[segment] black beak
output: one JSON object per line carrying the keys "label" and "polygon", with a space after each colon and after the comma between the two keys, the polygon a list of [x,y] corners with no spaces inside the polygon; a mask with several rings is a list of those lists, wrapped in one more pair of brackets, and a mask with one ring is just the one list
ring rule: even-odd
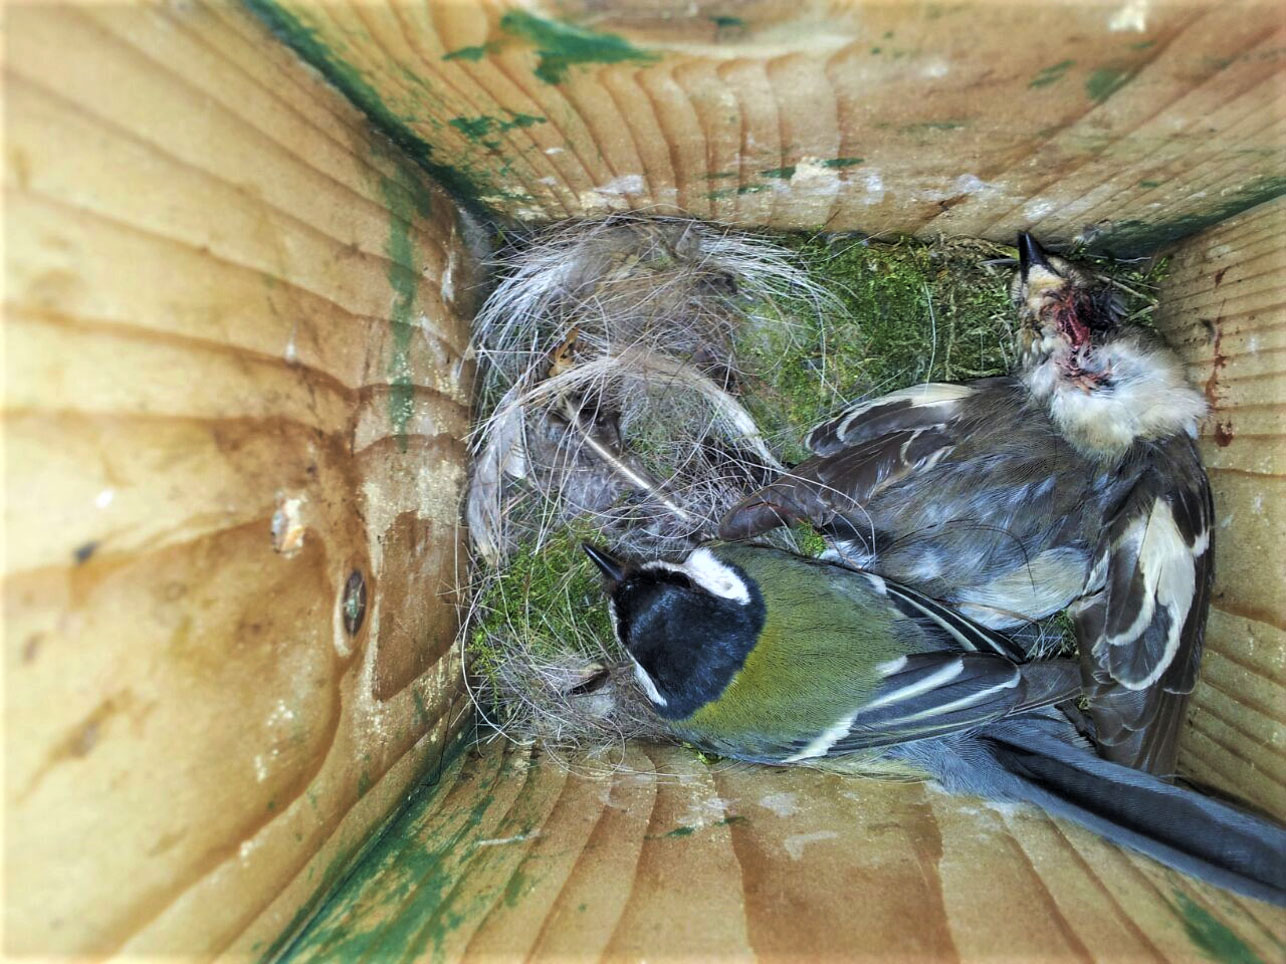
{"label": "black beak", "polygon": [[613,583],[617,583],[623,580],[625,573],[622,563],[606,552],[588,543],[582,543],[582,548],[598,567],[605,577]]}
{"label": "black beak", "polygon": [[1045,251],[1033,237],[1028,232],[1018,232],[1017,245],[1022,280],[1026,281],[1031,267],[1040,267],[1046,270],[1051,270]]}

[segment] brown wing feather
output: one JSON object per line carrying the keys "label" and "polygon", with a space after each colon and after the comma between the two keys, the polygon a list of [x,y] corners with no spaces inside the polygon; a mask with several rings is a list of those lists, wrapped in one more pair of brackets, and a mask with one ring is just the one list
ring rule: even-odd
{"label": "brown wing feather", "polygon": [[904,480],[948,455],[957,441],[957,428],[964,401],[973,393],[969,386],[929,383],[856,406],[811,431],[806,440],[814,456],[732,508],[721,522],[719,536],[727,540],[746,539],[780,525],[805,520],[824,530],[840,523],[847,512],[861,516],[861,506],[885,487]]}
{"label": "brown wing feather", "polygon": [[1213,506],[1208,483],[1190,440],[1174,439],[1157,448],[1155,464],[1142,474],[1122,506],[1107,525],[1090,579],[1093,592],[1076,604],[1072,612],[1081,652],[1083,680],[1100,753],[1113,761],[1171,776],[1187,702],[1196,682],[1213,577]]}

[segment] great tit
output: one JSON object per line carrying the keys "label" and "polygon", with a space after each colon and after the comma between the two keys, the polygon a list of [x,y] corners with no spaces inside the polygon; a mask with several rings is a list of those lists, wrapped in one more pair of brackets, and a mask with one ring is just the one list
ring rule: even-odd
{"label": "great tit", "polygon": [[811,431],[806,441],[814,456],[738,504],[721,520],[721,539],[748,539],[783,523],[806,520],[832,539],[833,552],[847,563],[906,583],[992,628],[1011,630],[1069,607],[1080,654],[1090,731],[1103,757],[1164,776],[1173,775],[1178,733],[1196,680],[1213,574],[1213,499],[1193,440],[1206,400],[1186,382],[1179,358],[1148,331],[1124,322],[1116,293],[1063,259],[1048,254],[1025,232],[1018,237],[1019,265],[1011,290],[1021,323],[1019,365],[1014,375],[958,384],[928,383],[860,403]]}
{"label": "great tit", "polygon": [[1079,668],[1071,659],[1020,662],[1012,641],[889,579],[768,548],[740,545],[696,549],[680,564],[655,561],[633,565],[587,544],[586,550],[605,576],[613,625],[651,705],[675,736],[719,754],[753,762],[787,764],[846,754],[895,758],[935,777],[950,791],[1027,801],[1196,877],[1259,899],[1286,905],[1286,829],[1218,801],[1095,756],[1056,705],[1080,690]]}

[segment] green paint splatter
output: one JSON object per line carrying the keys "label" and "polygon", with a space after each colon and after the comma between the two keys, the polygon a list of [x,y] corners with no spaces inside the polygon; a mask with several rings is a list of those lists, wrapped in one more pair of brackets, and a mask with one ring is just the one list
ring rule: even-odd
{"label": "green paint splatter", "polygon": [[878,46],[874,46],[870,48],[870,53],[873,55],[878,55],[882,53],[882,48]]}
{"label": "green paint splatter", "polygon": [[1263,964],[1260,957],[1223,923],[1181,891],[1175,890],[1173,894],[1181,914],[1184,927],[1190,940],[1210,959],[1227,964]]}
{"label": "green paint splatter", "polygon": [[777,179],[783,179],[788,180],[793,177],[796,172],[796,165],[789,165],[781,167],[759,171],[760,176]]}
{"label": "green paint splatter", "polygon": [[431,720],[432,716],[418,687],[412,685],[412,697],[414,704],[416,716],[416,722],[422,726],[427,725]]}
{"label": "green paint splatter", "polygon": [[1138,186],[1140,187],[1149,189],[1161,187],[1163,182],[1145,179],[1138,182]]}
{"label": "green paint splatter", "polygon": [[741,815],[728,815],[716,823],[715,826],[729,826],[748,822],[748,818]]}
{"label": "green paint splatter", "polygon": [[1237,191],[1231,192],[1218,203],[1202,210],[1161,221],[1125,220],[1117,223],[1090,245],[1090,251],[1097,253],[1110,252],[1120,258],[1152,253],[1165,245],[1201,231],[1253,207],[1286,194],[1286,176],[1263,175],[1250,181]]}
{"label": "green paint splatter", "polygon": [[443,55],[442,60],[446,61],[457,60],[465,60],[478,63],[483,57],[496,52],[500,49],[500,43],[492,41],[484,44],[459,48]]}
{"label": "green paint splatter", "polygon": [[1069,59],[1041,69],[1029,83],[1029,88],[1038,88],[1050,85],[1061,79],[1067,70],[1073,66],[1075,62]]}
{"label": "green paint splatter", "polygon": [[[406,805],[389,818],[356,859],[346,865],[342,880],[328,888],[319,909],[303,930],[288,929],[293,938],[278,959],[338,960],[381,959],[395,950],[412,958],[442,959],[444,942],[451,931],[488,904],[491,892],[460,894],[455,890],[463,874],[462,854],[472,852],[479,829],[495,798],[489,791],[495,780],[511,776],[503,767],[497,772],[485,767],[473,806],[447,811],[437,807],[437,787],[422,783],[411,795]],[[401,905],[401,911],[373,926],[368,915],[373,907]],[[467,762],[458,756],[449,766],[458,782],[463,782],[460,768]],[[274,947],[264,958],[274,959]]]}
{"label": "green paint splatter", "polygon": [[273,0],[245,0],[248,7],[282,41],[322,75],[367,116],[374,127],[397,146],[402,152],[447,189],[460,204],[484,220],[493,220],[492,211],[479,200],[485,189],[484,184],[465,172],[433,160],[433,148],[409,127],[410,118],[401,116],[388,106],[379,94],[359,71],[345,62],[321,39],[320,32],[308,26]]}
{"label": "green paint splatter", "polygon": [[415,259],[415,246],[411,230],[413,212],[407,203],[407,195],[395,178],[381,177],[381,188],[389,213],[389,233],[384,248],[389,261],[387,279],[394,293],[389,319],[392,336],[392,353],[388,368],[390,379],[388,402],[390,422],[400,451],[405,452],[407,448],[406,427],[414,410],[414,390],[410,357],[411,338],[416,327],[413,319],[418,290],[419,274]]}
{"label": "green paint splatter", "polygon": [[736,195],[745,195],[759,193],[763,191],[769,190],[769,185],[758,184],[742,185],[736,189]]}
{"label": "green paint splatter", "polygon": [[696,828],[691,826],[680,826],[661,836],[668,838],[680,838],[690,836],[694,833]]}
{"label": "green paint splatter", "polygon": [[486,115],[481,115],[472,117],[462,116],[451,119],[448,124],[469,139],[497,149],[501,145],[497,142],[488,142],[483,139],[493,133],[503,133],[515,129],[527,128],[536,124],[546,123],[546,118],[538,116],[514,112],[510,112],[511,118],[506,120]]}
{"label": "green paint splatter", "polygon": [[1157,41],[1155,40],[1147,40],[1133,43],[1129,45],[1130,50],[1139,51],[1148,49],[1156,45]]}
{"label": "green paint splatter", "polygon": [[638,49],[623,38],[612,34],[595,32],[569,23],[541,18],[522,10],[510,10],[500,20],[500,29],[524,39],[534,46],[539,59],[534,73],[546,83],[555,84],[563,83],[570,67],[594,63],[652,62],[658,59],[656,54]]}
{"label": "green paint splatter", "polygon": [[706,180],[716,180],[737,177],[737,172],[733,171],[722,171],[720,172],[712,172],[705,175]]}
{"label": "green paint splatter", "polygon": [[1095,102],[1101,104],[1132,79],[1135,71],[1109,67],[1101,67],[1092,71],[1085,81],[1086,94]]}
{"label": "green paint splatter", "polygon": [[490,132],[494,125],[494,118],[486,116],[476,117],[457,117],[448,121],[449,125],[461,132],[467,138],[477,141]]}
{"label": "green paint splatter", "polygon": [[500,130],[505,131],[517,128],[519,129],[529,127],[535,124],[546,123],[546,118],[539,116],[514,112],[510,112],[511,116],[510,120],[501,122]]}
{"label": "green paint splatter", "polygon": [[858,165],[864,163],[864,158],[860,157],[838,157],[822,161],[821,166],[828,168],[845,168]]}

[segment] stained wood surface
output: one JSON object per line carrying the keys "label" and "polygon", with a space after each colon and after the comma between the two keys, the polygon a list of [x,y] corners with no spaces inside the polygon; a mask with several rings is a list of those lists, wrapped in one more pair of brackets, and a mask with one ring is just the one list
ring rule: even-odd
{"label": "stained wood surface", "polygon": [[959,234],[1010,240],[1020,227],[1055,241],[1086,237],[1118,251],[1147,250],[1286,191],[1286,99],[1282,98],[1286,24],[1280,4],[1265,2],[1010,3],[987,0],[948,4],[804,0],[654,0],[649,3],[479,0],[407,4],[391,0],[251,0],[252,6],[304,55],[467,197],[521,220],[552,220],[628,209],[685,213],[745,225],[876,233]]}
{"label": "stained wood surface", "polygon": [[1049,820],[1037,811],[949,797],[922,784],[881,782],[802,769],[707,766],[688,751],[635,745],[615,776],[586,777],[497,744],[469,754],[417,800],[289,951],[289,961],[369,961],[537,959],[651,959],[1084,960],[1277,960],[1286,934],[1286,912],[1230,896],[1139,857],[1128,856],[1078,828]]}
{"label": "stained wood surface", "polygon": [[[334,880],[419,774],[439,757],[461,710],[452,594],[471,371],[463,362],[471,267],[453,202],[370,130],[359,114],[238,6],[187,2],[143,5],[13,5],[6,11],[5,280],[5,952],[45,954],[262,952]],[[343,593],[352,572],[362,573],[367,601],[359,624]]]}
{"label": "stained wood surface", "polygon": [[1170,279],[1163,290],[1155,321],[1184,356],[1192,382],[1203,387],[1213,410],[1202,426],[1199,445],[1211,479],[1216,511],[1216,578],[1201,678],[1181,743],[1180,770],[1245,797],[1286,820],[1286,594],[1286,326],[1286,200],[1262,205],[1181,244],[1174,257]]}

